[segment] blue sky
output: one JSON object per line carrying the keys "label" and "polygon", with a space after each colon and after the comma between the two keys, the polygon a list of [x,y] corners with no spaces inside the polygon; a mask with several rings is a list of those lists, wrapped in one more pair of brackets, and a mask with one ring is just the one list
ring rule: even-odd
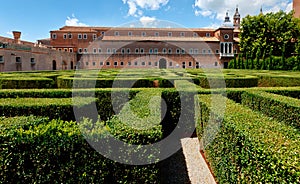
{"label": "blue sky", "polygon": [[218,27],[224,18],[226,11],[228,11],[231,18],[234,13],[237,4],[242,17],[248,14],[253,15],[258,14],[260,7],[263,7],[263,12],[275,12],[280,10],[289,11],[292,9],[292,0],[206,0],[112,0],[108,1],[104,0],[87,0],[83,1],[77,0],[25,0],[1,0],[0,36],[11,37],[11,31],[15,30],[22,31],[22,40],[26,40],[34,42],[38,39],[49,38],[49,30],[55,30],[66,25],[101,26],[109,26],[132,25],[131,22],[139,22],[142,26],[149,27],[155,27],[158,20],[174,22],[179,27],[197,28],[202,27]]}

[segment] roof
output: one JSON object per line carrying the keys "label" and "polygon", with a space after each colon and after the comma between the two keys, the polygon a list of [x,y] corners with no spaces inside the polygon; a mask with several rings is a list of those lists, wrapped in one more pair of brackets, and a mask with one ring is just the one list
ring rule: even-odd
{"label": "roof", "polygon": [[118,30],[122,31],[126,30],[131,31],[170,31],[189,32],[213,32],[217,29],[209,28],[152,28],[134,27],[95,27],[77,26],[64,26],[58,30],[54,30],[50,32],[64,32],[68,31],[73,32],[88,32],[107,31],[111,31],[109,30],[118,31]]}
{"label": "roof", "polygon": [[189,42],[187,41],[194,42],[209,41],[214,42],[218,42],[219,40],[215,37],[154,37],[146,36],[148,37],[136,36],[104,36],[102,40],[105,41],[157,41],[176,42]]}

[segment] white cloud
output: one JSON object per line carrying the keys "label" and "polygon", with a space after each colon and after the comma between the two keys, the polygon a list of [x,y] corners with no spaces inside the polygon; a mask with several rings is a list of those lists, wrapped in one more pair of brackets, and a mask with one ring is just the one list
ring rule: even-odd
{"label": "white cloud", "polygon": [[240,14],[242,18],[249,14],[252,15],[257,15],[259,12],[261,7],[263,7],[263,12],[266,13],[271,12],[275,12],[281,10],[289,12],[292,8],[292,4],[291,0],[263,0],[265,1],[259,0],[248,0],[250,1],[242,0],[232,0],[228,1],[220,0],[195,0],[195,2],[193,6],[195,15],[199,16],[210,17],[213,15],[219,20],[224,20],[225,15],[227,10],[229,13],[230,18],[231,16],[231,21],[235,11],[236,5],[238,5]]}
{"label": "white cloud", "polygon": [[141,9],[152,10],[157,10],[164,6],[168,4],[169,0],[122,0],[123,3],[128,5],[129,8],[128,13],[129,16],[142,16],[141,11],[142,13]]}
{"label": "white cloud", "polygon": [[12,31],[8,31],[7,33],[6,31],[6,34],[12,37],[13,37],[13,35]]}
{"label": "white cloud", "polygon": [[67,26],[89,26],[86,24],[82,23],[76,18],[74,14],[72,14],[72,17],[67,17],[67,21],[66,19],[65,24]]}
{"label": "white cloud", "polygon": [[140,18],[140,20],[141,24],[145,27],[155,27],[156,22],[156,18],[154,17],[153,17],[144,16]]}

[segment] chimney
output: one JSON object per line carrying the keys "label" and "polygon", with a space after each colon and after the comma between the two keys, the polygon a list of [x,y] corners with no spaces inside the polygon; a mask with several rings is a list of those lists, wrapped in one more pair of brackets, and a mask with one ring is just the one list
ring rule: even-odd
{"label": "chimney", "polygon": [[14,43],[20,44],[21,32],[17,31],[13,31],[14,41]]}

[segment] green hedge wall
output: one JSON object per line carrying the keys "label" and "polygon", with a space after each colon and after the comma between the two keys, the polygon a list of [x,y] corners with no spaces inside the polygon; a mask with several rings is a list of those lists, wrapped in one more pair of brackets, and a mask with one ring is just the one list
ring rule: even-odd
{"label": "green hedge wall", "polygon": [[[219,183],[300,183],[300,163],[299,159],[300,149],[300,134],[292,127],[273,121],[266,117],[230,100],[226,100],[226,110],[223,120],[220,116],[221,110],[215,107],[211,107],[211,95],[200,95],[196,98],[197,118],[197,132],[200,140],[203,134],[203,131],[207,129],[209,119],[214,123],[221,123],[221,126],[216,137],[204,150],[206,156]],[[221,100],[225,97],[219,96],[217,100]]]}
{"label": "green hedge wall", "polygon": [[0,99],[0,116],[10,117],[19,116],[27,116],[31,115],[48,117],[51,119],[74,120],[75,120],[73,108],[85,108],[91,104],[96,99],[92,98],[77,99],[73,104],[72,98],[66,98],[62,99],[54,98],[55,99],[47,98],[17,98],[15,99],[7,98],[5,99]]}
{"label": "green hedge wall", "polygon": [[55,81],[49,78],[33,77],[21,77],[21,76],[18,78],[0,78],[0,89],[33,89],[50,88],[54,88],[55,86]]}
{"label": "green hedge wall", "polygon": [[279,95],[260,91],[247,91],[242,94],[242,104],[251,108],[251,109],[259,111],[268,116],[287,123],[288,124],[292,125],[298,128],[300,128],[300,100],[298,99],[293,98]]}
{"label": "green hedge wall", "polygon": [[[49,120],[44,118],[32,117],[20,117],[16,118],[0,118],[0,156],[0,163],[1,167],[0,172],[0,182],[3,183],[92,183],[159,183],[159,167],[155,164],[144,166],[134,166],[126,165],[114,162],[102,156],[89,145],[83,137],[80,130],[75,122],[67,122],[60,120]],[[138,131],[127,130],[120,133],[126,133],[126,137],[133,137],[137,138]],[[143,137],[146,139],[153,140],[155,136],[159,136],[159,133],[153,133]],[[114,129],[113,133],[117,136],[121,127],[117,126],[110,128]],[[150,141],[144,140],[147,144]],[[97,134],[102,135],[101,131]]]}
{"label": "green hedge wall", "polygon": [[258,85],[258,77],[252,76],[239,76],[227,77],[229,76],[221,77],[220,77],[212,75],[208,77],[206,76],[202,76],[196,77],[193,79],[195,83],[195,84],[199,84],[202,88],[223,88],[224,86],[224,80],[227,88],[240,88],[257,87]]}

